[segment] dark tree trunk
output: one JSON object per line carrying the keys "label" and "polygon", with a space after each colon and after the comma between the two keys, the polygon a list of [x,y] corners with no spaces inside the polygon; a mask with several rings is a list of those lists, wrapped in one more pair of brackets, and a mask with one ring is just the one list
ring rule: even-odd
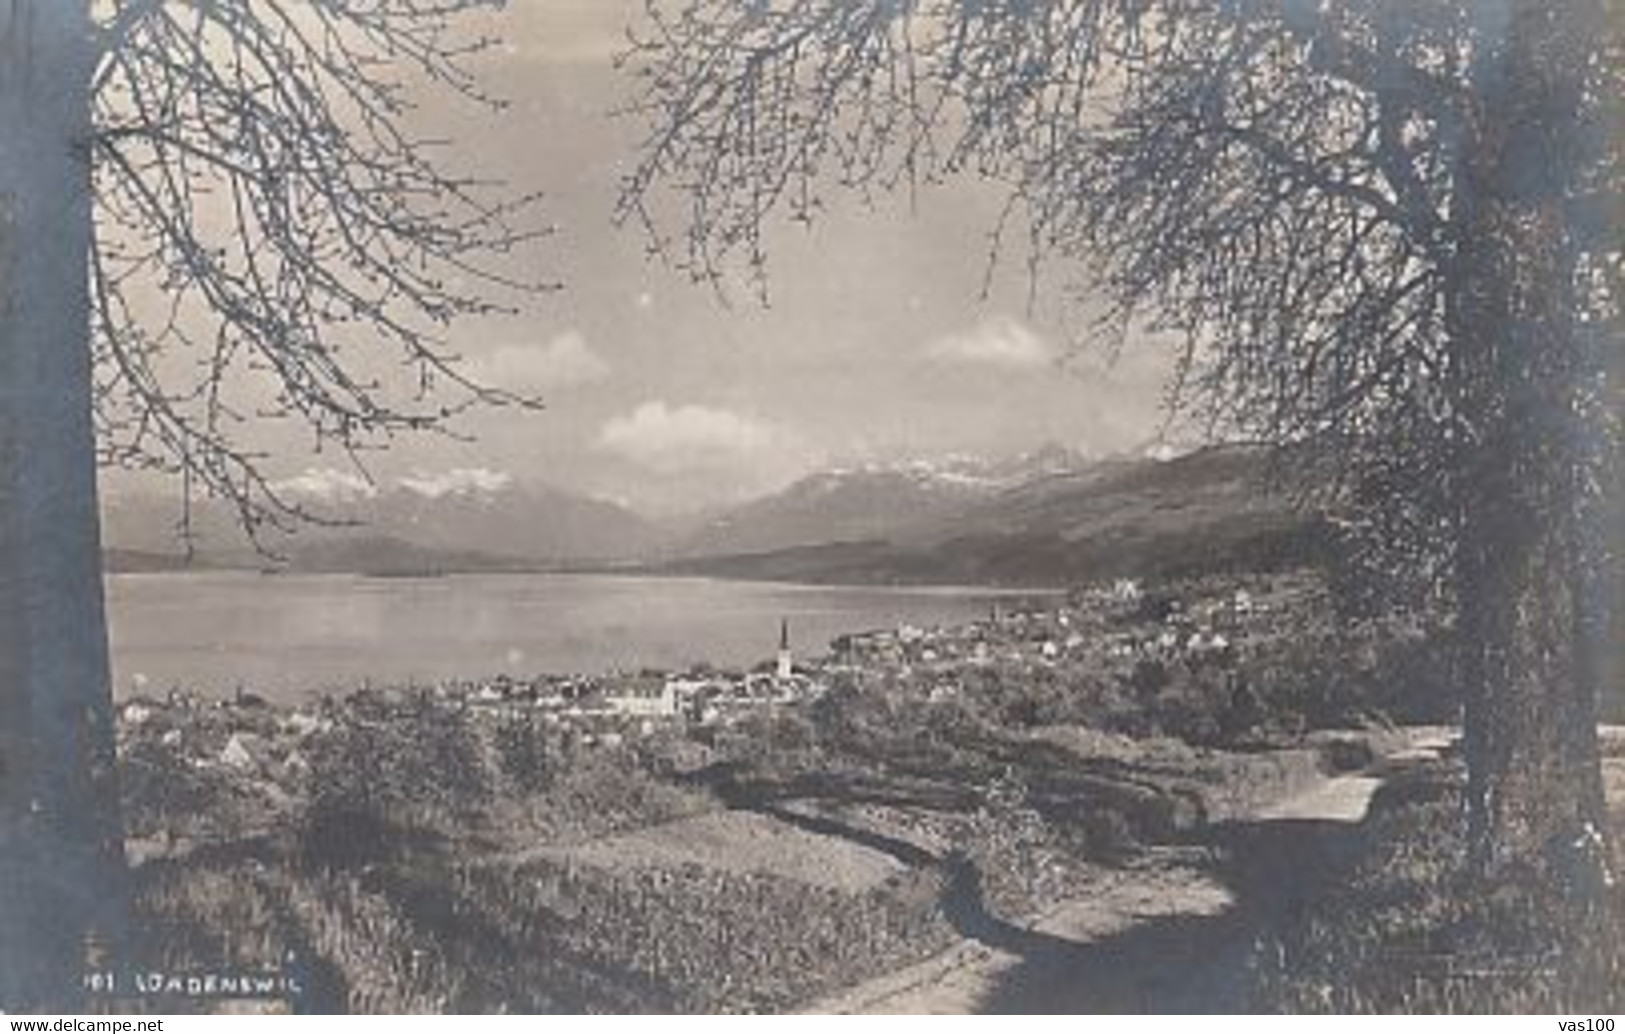
{"label": "dark tree trunk", "polygon": [[[1603,802],[1596,731],[1595,682],[1580,629],[1587,620],[1587,580],[1576,571],[1575,544],[1569,534],[1530,526],[1531,516],[1490,500],[1491,483],[1482,485],[1481,512],[1468,517],[1461,561],[1459,618],[1466,686],[1466,740],[1471,834],[1478,870],[1492,873],[1515,861],[1531,861],[1543,866],[1576,864],[1591,847],[1584,844],[1589,830],[1602,830]],[[1567,880],[1584,877],[1572,868],[1560,874]]]}
{"label": "dark tree trunk", "polygon": [[11,0],[0,8],[0,1006],[8,1010],[71,1007],[78,999],[87,935],[117,936],[123,885],[123,856],[114,780],[112,715],[101,580],[92,416],[87,257],[92,243],[89,84],[94,54],[88,3],[83,0]]}
{"label": "dark tree trunk", "polygon": [[1586,4],[1513,3],[1504,38],[1482,55],[1474,86],[1481,105],[1467,131],[1456,194],[1458,258],[1453,298],[1457,395],[1465,428],[1459,471],[1458,597],[1472,842],[1479,871],[1494,874],[1513,862],[1534,863],[1552,875],[1597,886],[1574,869],[1589,824],[1601,830],[1603,803],[1596,728],[1599,598],[1595,582],[1603,512],[1595,487],[1604,450],[1603,356],[1595,336],[1576,322],[1574,242],[1566,208],[1581,142],[1575,139],[1586,48],[1578,15]]}

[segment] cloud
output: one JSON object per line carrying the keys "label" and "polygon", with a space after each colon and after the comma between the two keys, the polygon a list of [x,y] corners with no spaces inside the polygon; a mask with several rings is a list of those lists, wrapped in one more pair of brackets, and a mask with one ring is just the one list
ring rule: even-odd
{"label": "cloud", "polygon": [[574,386],[601,380],[609,375],[611,368],[609,363],[592,350],[581,333],[573,329],[557,335],[544,345],[506,345],[468,362],[465,371],[475,381],[495,387],[518,392],[530,392]]}
{"label": "cloud", "polygon": [[482,467],[478,468],[456,468],[434,475],[418,471],[407,477],[400,478],[397,484],[408,490],[429,498],[438,498],[453,494],[494,493],[512,486],[514,480],[511,474]]}
{"label": "cloud", "polygon": [[1058,358],[1056,351],[1046,340],[1013,317],[999,315],[985,319],[969,332],[946,336],[927,347],[927,355],[944,362],[988,366],[1014,371],[1035,370],[1052,365]]}
{"label": "cloud", "polygon": [[669,406],[663,400],[644,402],[631,413],[610,419],[603,427],[598,438],[599,447],[657,473],[668,475],[701,472],[714,472],[751,466],[794,448],[791,438],[783,429],[767,421],[727,410],[698,405]]}
{"label": "cloud", "polygon": [[[549,0],[545,3],[509,3],[500,16],[505,20],[500,34],[511,40],[502,48],[506,53],[548,63],[601,63],[606,71],[612,58],[626,47],[622,26],[626,16],[624,3],[607,3],[602,0]],[[526,45],[514,43],[513,39],[547,42]]]}
{"label": "cloud", "polygon": [[273,483],[270,488],[284,496],[318,501],[328,504],[374,498],[378,493],[377,487],[365,478],[352,472],[327,468],[312,467],[299,474]]}

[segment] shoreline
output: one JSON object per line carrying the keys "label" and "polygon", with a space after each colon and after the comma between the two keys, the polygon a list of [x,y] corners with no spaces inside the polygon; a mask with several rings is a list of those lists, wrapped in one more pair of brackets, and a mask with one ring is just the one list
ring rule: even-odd
{"label": "shoreline", "polygon": [[442,570],[359,570],[281,569],[239,564],[212,564],[188,565],[182,557],[154,556],[151,568],[103,568],[103,579],[168,579],[186,577],[225,577],[248,576],[271,578],[376,581],[431,581],[483,578],[607,578],[634,580],[758,585],[814,591],[894,591],[900,593],[932,593],[1001,596],[1064,596],[1078,587],[1073,582],[977,583],[928,579],[873,581],[825,581],[676,570],[664,567],[576,567],[521,566],[482,568],[450,568]]}
{"label": "shoreline", "polygon": [[[188,574],[120,574],[107,577],[116,701],[180,690],[211,699],[228,698],[240,689],[294,704],[366,688],[431,687],[443,683],[557,676],[597,676],[648,669],[677,672],[706,667],[746,669],[773,658],[781,621],[787,619],[797,657],[827,653],[831,640],[913,624],[938,627],[984,620],[994,609],[1052,609],[1065,603],[1065,592],[976,586],[834,586],[756,582],[712,578],[578,575],[466,575],[421,579],[377,579],[359,575],[300,574],[266,577],[244,571],[213,571]],[[181,633],[195,625],[194,641]]]}

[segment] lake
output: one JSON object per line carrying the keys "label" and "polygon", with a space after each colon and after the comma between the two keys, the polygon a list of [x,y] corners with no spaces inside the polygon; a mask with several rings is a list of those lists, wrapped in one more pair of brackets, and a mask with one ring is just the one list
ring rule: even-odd
{"label": "lake", "polygon": [[655,578],[596,575],[465,575],[423,579],[215,572],[210,573],[109,575],[107,585],[116,696],[160,694],[175,686],[216,696],[241,686],[282,702],[371,685],[430,684],[447,679],[642,668],[682,669],[699,660],[739,668],[774,656],[781,618],[789,620],[794,651],[817,656],[840,634],[901,625],[962,624],[986,616],[994,602],[1010,594],[988,589],[797,586],[694,578]]}

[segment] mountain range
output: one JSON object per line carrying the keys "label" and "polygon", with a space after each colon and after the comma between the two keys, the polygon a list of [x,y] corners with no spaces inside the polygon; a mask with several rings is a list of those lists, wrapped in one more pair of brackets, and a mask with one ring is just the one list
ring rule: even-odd
{"label": "mountain range", "polygon": [[[651,521],[615,503],[478,470],[402,479],[384,487],[330,472],[313,472],[278,486],[287,500],[354,523],[304,528],[294,536],[269,536],[257,553],[236,529],[232,513],[220,504],[196,504],[190,517],[196,565],[395,575],[522,570],[620,570],[804,581],[1053,585],[1129,573],[1167,573],[1292,560],[1315,546],[1316,526],[1266,485],[1264,452],[1243,446],[1210,447],[1175,458],[1125,457],[1099,460],[1054,446],[1021,456],[992,459],[958,456],[831,469],[808,475],[779,491],[696,521]],[[130,492],[109,497],[103,507],[110,568],[161,571],[179,565],[175,502]]]}
{"label": "mountain range", "polygon": [[[204,566],[273,568],[389,574],[558,567],[621,560],[644,554],[658,543],[664,530],[622,506],[544,485],[527,484],[487,471],[454,471],[436,478],[405,478],[385,487],[330,472],[311,473],[275,486],[281,498],[326,520],[287,534],[273,530],[262,533],[258,549],[245,537],[231,508],[217,501],[194,502],[188,522],[194,562]],[[110,496],[103,503],[104,538],[114,559],[126,566],[163,567],[162,558],[185,552],[187,543],[177,524],[181,509],[175,499],[131,491]]]}
{"label": "mountain range", "polygon": [[[1222,445],[1170,459],[1120,458],[1053,469],[1012,483],[984,488],[953,505],[921,506],[883,533],[672,560],[663,569],[681,573],[832,583],[941,583],[1011,585],[1070,585],[1107,577],[1193,574],[1222,569],[1261,570],[1318,559],[1325,542],[1324,525],[1316,514],[1300,510],[1270,483],[1268,454],[1256,447]],[[773,499],[751,508],[758,514]]]}
{"label": "mountain range", "polygon": [[1088,469],[1091,461],[1083,454],[1052,445],[1017,457],[989,459],[963,455],[836,468],[808,475],[776,493],[730,509],[670,543],[666,552],[680,556],[712,556],[770,552],[825,543],[891,539],[902,531],[931,521],[951,521],[956,515],[999,494],[1056,475]]}

